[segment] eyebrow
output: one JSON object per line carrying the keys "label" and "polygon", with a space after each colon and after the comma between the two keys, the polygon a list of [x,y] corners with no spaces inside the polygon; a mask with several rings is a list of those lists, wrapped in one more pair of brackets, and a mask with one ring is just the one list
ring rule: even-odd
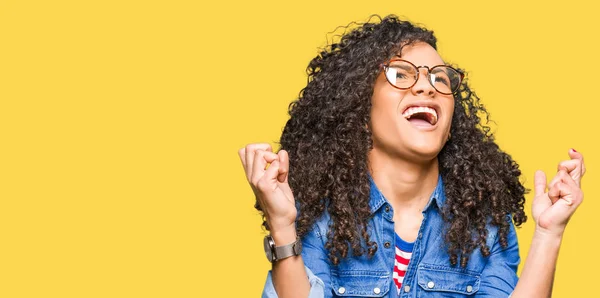
{"label": "eyebrow", "polygon": [[[437,66],[450,66],[450,65],[446,63],[446,62],[442,60],[443,64],[433,65],[435,66],[429,67],[431,68]],[[405,59],[403,59],[403,57],[399,54],[395,54],[393,58],[392,59],[396,57],[401,59],[404,60],[409,61]]]}

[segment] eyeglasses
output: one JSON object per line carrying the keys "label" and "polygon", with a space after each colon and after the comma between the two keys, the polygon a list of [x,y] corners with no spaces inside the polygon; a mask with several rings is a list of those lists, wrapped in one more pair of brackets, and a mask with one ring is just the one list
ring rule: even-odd
{"label": "eyeglasses", "polygon": [[402,59],[393,59],[388,63],[382,65],[387,81],[394,87],[400,89],[408,89],[413,87],[416,83],[420,74],[420,68],[424,68],[427,69],[427,77],[429,82],[434,88],[438,92],[445,95],[451,95],[458,90],[464,77],[464,74],[449,66],[443,65],[438,65],[431,68],[427,66],[416,66],[410,62]]}

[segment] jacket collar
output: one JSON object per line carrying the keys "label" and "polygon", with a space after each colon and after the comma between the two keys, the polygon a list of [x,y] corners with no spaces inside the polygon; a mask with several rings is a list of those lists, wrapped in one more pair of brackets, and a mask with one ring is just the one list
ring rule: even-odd
{"label": "jacket collar", "polygon": [[[370,189],[370,201],[369,203],[371,211],[373,214],[380,208],[388,202],[376,185],[370,174],[369,173]],[[430,197],[428,202],[423,210],[427,210],[431,205],[433,201],[441,211],[443,206],[446,199],[443,182],[440,174],[438,180],[436,187]]]}

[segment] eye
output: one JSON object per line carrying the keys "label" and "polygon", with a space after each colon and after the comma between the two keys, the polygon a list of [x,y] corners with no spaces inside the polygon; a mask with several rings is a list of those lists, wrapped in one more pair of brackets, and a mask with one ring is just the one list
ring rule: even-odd
{"label": "eye", "polygon": [[412,69],[404,67],[390,67],[396,74],[396,78],[401,79],[414,79],[416,76],[415,72]]}
{"label": "eye", "polygon": [[403,79],[407,78],[408,76],[408,74],[404,71],[400,69],[397,69],[396,72],[396,78]]}
{"label": "eye", "polygon": [[436,68],[431,74],[430,81],[433,85],[440,84],[442,84],[448,87],[450,87],[452,83],[448,73],[447,73],[445,69],[441,68]]}
{"label": "eye", "polygon": [[435,78],[435,82],[440,82],[448,86],[450,86],[450,82],[447,76],[433,75]]}
{"label": "eye", "polygon": [[401,60],[395,60],[391,61],[385,72],[388,82],[397,87],[401,89],[408,88],[414,84],[417,79],[418,74],[418,70],[411,64],[405,61]]}
{"label": "eye", "polygon": [[404,68],[400,67],[391,66],[387,69],[386,74],[387,78],[392,82],[402,82],[403,85],[405,81],[409,81],[414,80],[415,77],[414,72],[409,69]]}

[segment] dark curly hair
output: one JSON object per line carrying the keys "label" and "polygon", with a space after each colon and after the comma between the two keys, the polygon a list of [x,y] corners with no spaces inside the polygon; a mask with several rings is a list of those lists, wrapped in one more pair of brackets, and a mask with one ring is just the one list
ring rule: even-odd
{"label": "dark curly hair", "polygon": [[[305,235],[326,209],[331,217],[326,246],[331,262],[336,265],[351,252],[354,256],[373,255],[377,249],[377,244],[370,240],[367,225],[372,215],[369,206],[370,187],[367,154],[372,148],[372,134],[369,128],[372,95],[380,64],[385,62],[407,45],[422,41],[437,49],[433,32],[391,15],[384,18],[373,16],[366,23],[349,25],[337,42],[331,42],[307,65],[308,84],[300,93],[299,99],[289,105],[289,117],[280,140],[281,149],[288,150],[290,158],[289,182],[300,210],[296,225],[299,236]],[[471,252],[478,247],[485,257],[490,254],[486,241],[488,235],[487,224],[498,226],[499,243],[506,248],[510,225],[509,214],[517,227],[526,221],[524,206],[526,190],[519,180],[521,173],[518,166],[509,155],[499,149],[491,132],[487,111],[465,81],[454,96],[456,101],[451,130],[451,138],[438,155],[440,173],[444,181],[447,200],[442,215],[446,224],[446,241],[451,264],[466,266]]]}

